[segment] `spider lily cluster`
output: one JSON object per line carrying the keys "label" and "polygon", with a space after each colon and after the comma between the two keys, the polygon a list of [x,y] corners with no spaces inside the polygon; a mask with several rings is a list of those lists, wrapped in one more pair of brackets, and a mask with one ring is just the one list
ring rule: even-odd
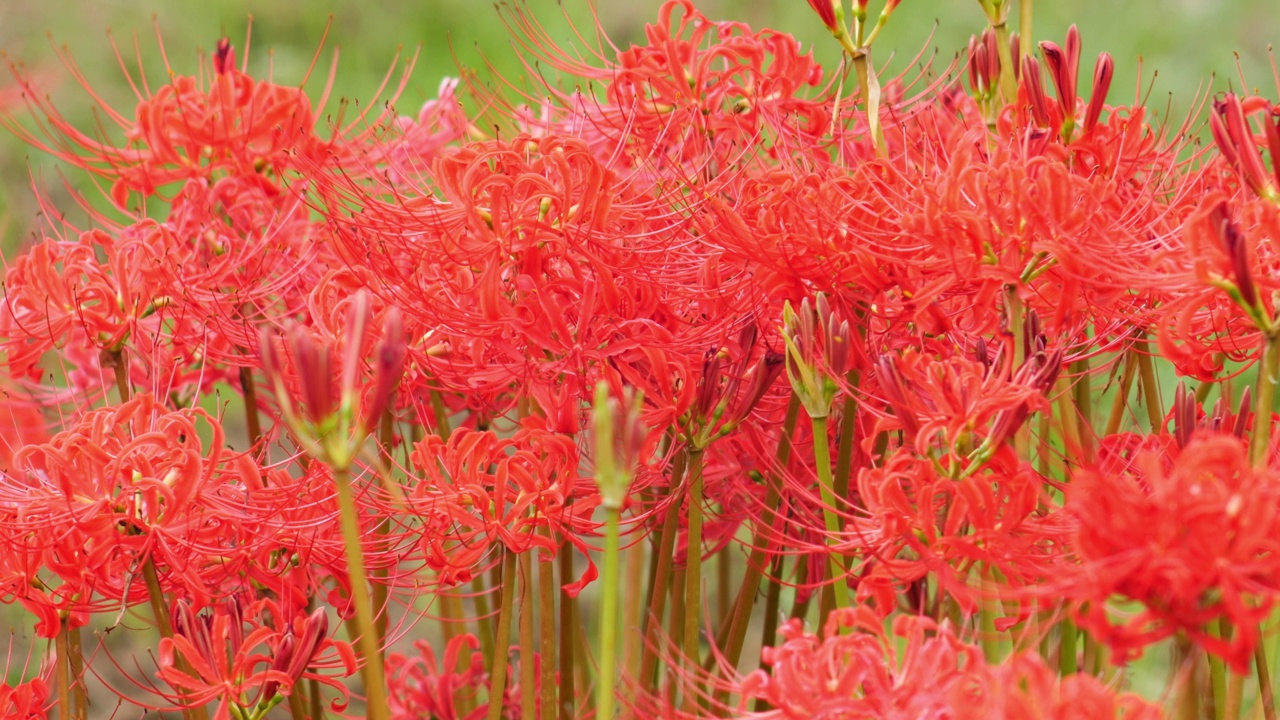
{"label": "spider lily cluster", "polygon": [[[199,71],[153,87],[138,79],[133,112],[103,107],[92,131],[65,118],[21,66],[11,67],[18,94],[0,121],[33,146],[87,172],[104,191],[74,227],[47,201],[40,237],[7,263],[0,315],[4,417],[0,425],[0,595],[35,637],[25,665],[12,653],[0,716],[82,718],[163,710],[191,719],[416,718],[1276,718],[1272,676],[1280,647],[1280,461],[1272,435],[1280,358],[1280,98],[1221,93],[1180,127],[1156,124],[1141,103],[1111,104],[1112,58],[1099,56],[1085,94],[1077,30],[1060,45],[1031,39],[1030,1],[981,0],[989,25],[951,66],[880,78],[871,48],[899,4],[808,0],[845,54],[839,68],[822,68],[790,35],[707,18],[688,0],[671,0],[634,47],[564,51],[525,10],[501,11],[526,59],[563,76],[536,93],[449,80],[415,116],[399,115],[390,101],[326,112],[327,95],[249,75],[225,39]],[[1162,689],[1135,694],[1136,674]]]}

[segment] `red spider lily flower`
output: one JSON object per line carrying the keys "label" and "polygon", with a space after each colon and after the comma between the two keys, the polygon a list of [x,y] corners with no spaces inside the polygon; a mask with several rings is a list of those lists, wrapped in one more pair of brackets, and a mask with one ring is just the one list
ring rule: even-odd
{"label": "red spider lily flower", "polygon": [[1032,413],[1048,407],[1047,395],[1063,366],[1062,350],[1047,354],[1042,351],[1029,355],[1027,361],[1014,372],[1010,373],[1011,353],[1000,353],[992,365],[959,356],[948,358],[908,350],[898,357],[884,356],[876,363],[877,378],[883,399],[892,410],[892,419],[885,417],[880,425],[904,430],[905,445],[924,456],[976,459],[979,447],[997,448],[1010,439]]}
{"label": "red spider lily flower", "polygon": [[[760,670],[742,680],[734,689],[741,692],[744,702],[751,698],[764,698],[774,708],[760,713],[728,713],[743,720],[799,720],[803,718],[901,718],[954,717],[963,720],[998,717],[1013,720],[1065,720],[1078,717],[1150,720],[1162,718],[1160,707],[1129,693],[1117,693],[1092,676],[1077,674],[1062,678],[1035,653],[1020,653],[997,665],[986,665],[979,647],[958,640],[951,628],[920,617],[898,616],[890,634],[877,616],[860,608],[833,612],[821,636],[803,632],[794,619],[782,628],[783,644],[763,651],[768,671]],[[840,633],[841,628],[852,628],[853,633]]]}
{"label": "red spider lily flower", "polygon": [[[65,52],[61,58],[73,76],[100,106],[103,116],[124,131],[125,141],[122,147],[77,129],[54,108],[32,78],[16,65],[10,67],[32,109],[46,121],[40,128],[45,137],[32,133],[7,116],[0,116],[3,123],[30,144],[111,182],[111,198],[123,208],[131,192],[150,197],[166,184],[228,173],[248,176],[268,172],[278,181],[282,173],[319,158],[330,150],[341,150],[342,142],[323,141],[313,132],[317,117],[323,117],[299,85],[284,85],[252,78],[235,66],[235,52],[224,38],[210,58],[213,72],[199,77],[180,74],[166,64],[169,80],[153,92],[144,79],[126,78],[139,97],[132,119],[103,103]],[[365,111],[353,124],[335,131],[337,138],[354,139],[359,122],[372,120]]]}
{"label": "red spider lily flower", "polygon": [[958,640],[950,629],[923,618],[900,617],[895,620],[892,634],[886,632],[880,617],[864,607],[837,610],[830,615],[821,637],[802,631],[799,621],[791,620],[782,629],[783,644],[762,651],[764,663],[771,669],[757,671],[742,680],[739,689],[744,699],[765,698],[774,709],[748,716],[762,720],[793,720],[816,717],[873,717],[896,718],[941,716],[952,707],[949,695],[969,681],[970,675],[982,667],[981,650]]}
{"label": "red spider lily flower", "polygon": [[[441,720],[474,720],[488,715],[488,705],[479,701],[488,681],[483,654],[478,651],[480,644],[474,635],[466,634],[449,639],[441,663],[429,642],[415,641],[416,655],[410,656],[399,653],[390,653],[387,658],[387,673],[392,717],[398,720],[417,720],[421,718],[437,718]],[[468,705],[473,709],[466,713],[461,710]]]}
{"label": "red spider lily flower", "polygon": [[[1080,606],[1079,621],[1112,647],[1119,661],[1131,659],[1149,644],[1181,632],[1243,673],[1259,639],[1259,625],[1280,598],[1280,564],[1273,547],[1280,523],[1272,509],[1280,499],[1280,477],[1270,468],[1250,468],[1245,443],[1233,436],[1197,433],[1183,449],[1166,442],[1162,451],[1147,450],[1126,461],[1116,457],[1103,467],[1082,470],[1067,488],[1067,510],[1080,520],[1073,545],[1082,566],[1072,579]],[[1117,596],[1143,603],[1143,612],[1117,619],[1108,609],[1107,600]],[[1212,632],[1219,618],[1229,619],[1236,631],[1227,641]]]}
{"label": "red spider lily flower", "polygon": [[6,683],[0,684],[0,717],[15,720],[45,720],[49,715],[49,711],[52,705],[52,694],[46,679],[38,677],[13,686]]}
{"label": "red spider lily flower", "polygon": [[[26,446],[15,455],[11,469],[0,478],[0,515],[7,530],[3,552],[40,559],[37,564],[64,581],[61,592],[69,598],[78,591],[82,609],[102,611],[144,601],[140,567],[150,560],[160,567],[162,584],[190,597],[205,598],[226,579],[221,566],[208,558],[218,549],[244,543],[233,501],[245,469],[244,457],[228,453],[220,424],[200,410],[169,411],[145,393],[119,406],[90,411],[80,420],[45,443]],[[201,432],[212,434],[208,448],[201,442]]]}
{"label": "red spider lily flower", "polygon": [[1134,693],[1122,693],[1106,685],[1096,677],[1082,673],[1062,677],[1036,653],[1020,653],[996,665],[988,666],[970,676],[970,683],[953,687],[952,704],[956,720],[984,720],[988,718],[1001,718],[1005,720],[1071,720],[1075,718],[1093,718],[1115,720],[1158,720],[1165,716],[1159,705],[1146,701]]}
{"label": "red spider lily flower", "polygon": [[[307,616],[287,617],[279,606],[268,600],[257,601],[242,609],[234,596],[216,607],[212,614],[196,614],[185,601],[178,601],[173,608],[174,637],[162,639],[158,649],[159,677],[181,693],[185,707],[199,707],[217,701],[215,720],[224,720],[250,713],[263,713],[291,693],[294,683],[303,678],[317,681],[346,696],[345,687],[335,677],[318,669],[340,669],[342,677],[354,674],[357,662],[348,644],[327,638],[328,625],[324,609],[318,609]],[[179,668],[179,658],[191,668],[190,672]]]}
{"label": "red spider lily flower", "polygon": [[1159,329],[1160,353],[1172,361],[1182,372],[1202,379],[1216,372],[1224,360],[1250,362],[1258,356],[1262,335],[1274,324],[1277,311],[1274,296],[1280,285],[1275,274],[1280,262],[1273,248],[1275,238],[1280,238],[1280,214],[1270,200],[1237,192],[1234,197],[1209,187],[1201,192],[1198,206],[1186,214],[1181,229],[1152,260],[1153,268],[1137,280],[1148,286],[1155,297],[1165,298],[1152,313]]}
{"label": "red spider lily flower", "polygon": [[[485,671],[483,654],[477,651],[480,644],[474,635],[466,634],[452,638],[446,645],[443,657],[439,658],[428,642],[420,641],[413,643],[416,654],[409,656],[398,653],[389,653],[387,663],[391,716],[393,720],[476,720],[490,716],[489,677]],[[511,683],[504,691],[498,716],[504,720],[515,720],[521,717],[521,696],[529,691],[538,695],[537,707],[541,713],[541,692],[536,688],[523,688],[517,683]],[[514,662],[508,671],[508,678],[520,678],[520,673]],[[531,661],[538,667],[541,663],[541,657],[535,654]]]}
{"label": "red spider lily flower", "polygon": [[[468,581],[495,542],[514,552],[556,553],[564,540],[585,553],[588,548],[578,535],[597,527],[591,517],[601,498],[591,478],[579,476],[580,455],[571,437],[534,428],[520,429],[512,439],[501,439],[491,431],[480,432],[464,428],[453,432],[447,443],[434,436],[426,438],[414,447],[410,458],[420,477],[412,487],[404,489],[405,510],[422,523],[411,531],[424,563],[441,574],[441,583],[447,586]],[[596,577],[596,570],[588,557],[588,568],[578,581],[566,584],[565,589],[574,594]],[[538,532],[543,527],[551,533]]]}
{"label": "red spider lily flower", "polygon": [[[599,157],[615,159],[614,166],[632,172],[636,180],[651,189],[656,181],[688,180],[706,173],[699,168],[738,166],[745,154],[767,153],[771,157],[787,157],[791,152],[812,156],[830,127],[830,106],[823,100],[804,97],[807,89],[822,83],[822,69],[792,36],[770,30],[753,31],[741,23],[712,21],[688,0],[669,0],[660,8],[658,21],[645,27],[645,40],[611,56],[596,53],[590,62],[556,46],[551,35],[526,13],[514,8],[506,19],[532,70],[536,62],[605,87],[603,103],[549,85],[543,89],[568,109],[543,122],[530,117],[533,131],[584,136]],[[773,151],[755,141],[761,131],[777,135]],[[829,85],[819,94],[827,99],[834,89]]]}
{"label": "red spider lily flower", "polygon": [[902,448],[885,459],[882,467],[862,469],[856,480],[863,516],[851,519],[846,533],[864,547],[870,576],[889,577],[901,583],[912,583],[930,574],[968,613],[976,609],[979,592],[969,571],[980,562],[999,569],[1009,587],[1030,588],[1056,573],[1063,563],[1061,549],[1072,530],[1068,521],[1059,514],[1042,515],[1038,507],[1045,479],[1018,462],[1008,446],[994,454],[981,472],[957,480],[941,472],[933,461]]}

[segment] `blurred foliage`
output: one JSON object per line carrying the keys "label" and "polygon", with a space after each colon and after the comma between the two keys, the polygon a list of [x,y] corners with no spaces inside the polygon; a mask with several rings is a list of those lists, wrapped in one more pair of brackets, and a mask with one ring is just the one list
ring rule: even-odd
{"label": "blurred foliage", "polygon": [[[311,88],[318,95],[328,73],[332,52],[340,53],[333,96],[366,103],[394,63],[416,54],[417,65],[396,108],[408,114],[434,95],[442,77],[458,74],[458,65],[476,69],[482,79],[497,75],[517,81],[526,74],[495,4],[470,0],[384,0],[376,4],[344,0],[219,0],[185,3],[160,0],[3,0],[0,4],[0,42],[10,62],[20,62],[40,76],[57,102],[84,129],[97,127],[90,98],[70,77],[55,51],[64,47],[100,98],[128,114],[135,100],[111,46],[114,38],[131,72],[139,55],[153,85],[166,81],[159,36],[174,72],[191,74],[222,34],[231,37],[243,58],[246,33],[252,15],[250,70],[289,83],[300,81],[329,28]],[[1137,91],[1139,72],[1156,116],[1180,122],[1217,72],[1216,90],[1240,86],[1236,59],[1250,83],[1272,97],[1277,93],[1267,44],[1280,36],[1280,13],[1273,0],[1126,0],[1038,0],[1035,12],[1035,38],[1061,40],[1070,23],[1079,24],[1084,37],[1083,88],[1087,86],[1093,55],[1105,49],[1115,57],[1117,70],[1111,101],[1128,102]],[[905,0],[876,45],[875,60],[901,73],[918,54],[944,69],[985,22],[976,0]],[[30,237],[35,207],[30,189],[32,175],[64,209],[69,207],[54,163],[8,136],[0,141],[0,208],[8,252],[18,236]],[[695,0],[708,15],[791,32],[833,69],[838,61],[837,47],[804,0]],[[528,0],[528,8],[556,41],[571,47],[576,41],[571,26],[594,41],[594,27],[589,0]],[[615,45],[624,47],[643,38],[644,24],[655,17],[661,0],[598,3],[599,22]]]}

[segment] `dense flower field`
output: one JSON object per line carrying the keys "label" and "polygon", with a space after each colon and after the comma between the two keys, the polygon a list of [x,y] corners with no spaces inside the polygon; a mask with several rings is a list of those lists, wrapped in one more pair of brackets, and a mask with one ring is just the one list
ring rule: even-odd
{"label": "dense flower field", "polygon": [[[47,77],[14,64],[1,123],[36,149],[88,174],[99,193],[64,209],[42,196],[41,240],[6,262],[0,318],[0,597],[35,635],[30,651],[11,652],[0,701],[3,718],[137,717],[158,710],[188,719],[441,718],[1276,718],[1272,677],[1280,648],[1280,441],[1272,442],[1280,350],[1280,88],[1198,97],[1185,120],[1155,122],[1142,96],[1117,101],[1112,57],[1082,58],[1080,33],[1035,43],[1030,0],[978,0],[990,22],[953,64],[921,56],[905,76],[883,74],[875,41],[899,2],[808,0],[844,57],[824,68],[789,35],[706,18],[689,0],[671,0],[647,28],[644,43],[620,49],[589,28],[567,49],[519,6],[500,11],[529,68],[528,82],[491,85],[464,74],[411,116],[394,105],[408,75],[389,74],[376,103],[330,99],[320,52],[307,78],[250,77],[246,48],[223,38],[193,77],[172,70],[163,85],[131,77],[135,108],[100,106],[94,127],[69,122],[41,88]],[[1133,692],[1134,666],[1162,674],[1158,695]]]}

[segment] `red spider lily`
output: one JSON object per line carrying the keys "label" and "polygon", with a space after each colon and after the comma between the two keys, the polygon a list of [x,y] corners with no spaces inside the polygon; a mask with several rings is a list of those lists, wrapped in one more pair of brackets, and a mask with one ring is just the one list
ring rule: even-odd
{"label": "red spider lily", "polygon": [[957,480],[939,471],[932,461],[902,450],[886,458],[883,467],[862,470],[857,479],[859,498],[870,520],[853,519],[848,532],[865,546],[871,576],[889,577],[908,584],[931,574],[966,611],[975,610],[978,593],[970,573],[983,566],[999,569],[1009,587],[1030,587],[1050,576],[1061,562],[1061,548],[1069,536],[1070,526],[1058,515],[1042,516],[1038,509],[1044,479],[1017,463],[1009,448],[996,454],[983,472]]}
{"label": "red spider lily", "polygon": [[[479,641],[470,634],[454,637],[447,642],[441,665],[430,644],[424,641],[414,642],[415,656],[408,656],[398,653],[388,654],[387,669],[392,716],[398,720],[415,720],[419,718],[438,718],[442,720],[471,720],[488,715],[488,704],[475,706],[483,688],[488,686],[482,653],[478,652]],[[461,708],[470,703],[472,709],[465,714]]]}
{"label": "red spider lily", "polygon": [[1280,255],[1275,248],[1276,238],[1280,238],[1280,212],[1270,200],[1237,194],[1234,198],[1220,191],[1206,188],[1197,207],[1187,215],[1179,237],[1154,258],[1154,268],[1141,280],[1166,300],[1152,313],[1157,318],[1161,353],[1185,373],[1204,379],[1220,369],[1223,360],[1250,361],[1258,356],[1263,332],[1274,324],[1277,311],[1273,295],[1280,286],[1274,273],[1280,266]]}
{"label": "red spider lily", "polygon": [[[979,648],[958,640],[950,627],[922,618],[898,617],[890,634],[876,615],[860,609],[835,611],[821,637],[803,632],[794,620],[782,628],[783,644],[763,651],[769,671],[759,670],[738,684],[744,701],[753,697],[766,699],[774,709],[762,712],[731,714],[741,719],[788,720],[813,717],[848,718],[898,718],[951,717],[970,719],[997,717],[1021,720],[1042,720],[1086,717],[1158,720],[1162,715],[1160,708],[1131,694],[1114,692],[1093,677],[1079,674],[1061,678],[1035,654],[1021,653],[997,665],[986,665]],[[840,632],[844,627],[853,629],[853,634]]]}
{"label": "red spider lily", "polygon": [[1000,352],[991,364],[961,357],[942,358],[937,355],[908,351],[897,357],[883,356],[877,364],[877,378],[883,399],[892,409],[892,419],[885,417],[880,424],[904,431],[904,446],[923,456],[974,460],[980,447],[997,448],[1012,438],[1031,413],[1048,408],[1047,396],[1063,366],[1062,351],[1058,349],[1049,355],[1042,351],[1029,356],[1026,363],[1011,374],[1011,353]]}
{"label": "red spider lily", "polygon": [[[490,715],[489,699],[484,696],[484,688],[488,687],[489,679],[484,667],[484,656],[477,651],[480,643],[472,634],[453,637],[447,644],[441,661],[428,643],[421,641],[414,643],[415,655],[390,654],[387,661],[391,706],[391,717],[395,720],[476,720]],[[510,720],[520,717],[522,692],[539,692],[513,684],[507,688],[501,701],[502,707],[499,717]],[[508,671],[508,677],[519,678],[519,671],[513,668]],[[531,662],[539,665],[542,659],[535,655]]]}
{"label": "red spider lily", "polygon": [[[1259,625],[1280,598],[1280,569],[1274,547],[1280,525],[1271,509],[1280,498],[1280,480],[1270,468],[1251,469],[1244,443],[1231,435],[1197,433],[1181,451],[1172,442],[1136,453],[1131,459],[1114,458],[1104,467],[1082,470],[1068,487],[1067,510],[1080,519],[1073,545],[1082,567],[1072,577],[1081,606],[1079,620],[1113,648],[1119,661],[1131,658],[1152,643],[1181,631],[1243,673],[1259,637]],[[1143,610],[1131,617],[1115,618],[1106,602],[1115,595],[1143,603]],[[1220,617],[1230,620],[1237,631],[1229,640],[1217,637],[1210,628]]]}
{"label": "red spider lily", "polygon": [[[153,90],[144,78],[125,77],[139,99],[132,119],[103,103],[84,78],[74,61],[64,52],[60,57],[71,74],[98,104],[104,116],[123,130],[126,142],[121,146],[78,130],[62,116],[20,66],[9,65],[24,93],[23,97],[44,121],[37,135],[25,129],[10,117],[0,116],[6,127],[30,144],[112,182],[111,198],[123,208],[131,191],[150,197],[166,184],[229,173],[247,176],[267,171],[276,176],[342,145],[321,140],[314,132],[316,117],[323,117],[323,98],[315,110],[301,86],[289,86],[252,78],[235,66],[235,55],[228,40],[222,39],[211,58],[212,72],[198,77],[180,74],[166,64],[168,82]],[[368,119],[366,110],[349,126],[335,131],[337,137],[355,138],[354,128]]]}
{"label": "red spider lily", "polygon": [[1145,701],[1136,694],[1119,692],[1091,675],[1079,673],[1062,677],[1035,653],[1020,653],[997,665],[989,666],[971,676],[970,686],[956,686],[952,701],[957,720],[980,720],[999,717],[1008,720],[1071,720],[1075,718],[1097,718],[1133,720],[1160,720],[1164,715],[1159,705]]}
{"label": "red spider lily", "polygon": [[[84,609],[112,610],[112,603],[136,604],[145,598],[140,572],[143,564],[150,561],[168,570],[161,578],[190,596],[205,597],[224,579],[220,566],[192,549],[241,545],[235,521],[239,513],[228,504],[243,473],[243,458],[227,453],[221,426],[201,410],[169,411],[144,393],[119,406],[91,411],[74,425],[42,444],[26,446],[16,454],[10,471],[0,478],[0,507],[6,529],[5,552],[39,558],[39,563],[67,583],[60,591],[68,598],[77,591]],[[202,430],[213,435],[207,450],[199,439]]]}
{"label": "red spider lily", "polygon": [[982,667],[981,650],[960,642],[948,628],[937,626],[927,619],[904,617],[895,620],[892,634],[885,632],[881,618],[864,607],[833,611],[821,636],[803,632],[798,621],[789,621],[782,630],[783,644],[763,650],[764,662],[771,670],[754,672],[740,683],[743,699],[765,698],[775,710],[743,716],[771,720],[788,720],[813,717],[852,718],[856,717],[909,718],[941,716],[952,707],[950,695],[970,681],[970,676]]}
{"label": "red spider lily", "polygon": [[804,98],[805,90],[822,82],[822,69],[792,36],[769,30],[754,32],[741,23],[711,21],[687,0],[670,0],[659,10],[659,20],[645,27],[645,42],[608,56],[598,52],[588,63],[559,48],[548,33],[526,14],[514,9],[506,19],[522,49],[536,61],[585,80],[597,80],[605,87],[603,102],[572,95],[552,86],[545,89],[567,110],[553,115],[554,123],[530,119],[538,131],[584,135],[599,157],[616,159],[618,166],[634,172],[641,183],[709,178],[749,156],[766,150],[758,141],[762,129],[775,134],[774,158],[795,152],[811,155],[829,126],[831,111],[823,99]]}
{"label": "red spider lily", "polygon": [[[314,680],[338,691],[345,699],[346,689],[333,675],[317,671],[339,669],[343,677],[355,673],[356,661],[348,644],[327,638],[328,623],[322,608],[306,616],[288,617],[272,601],[256,601],[243,610],[234,595],[209,614],[196,615],[187,603],[180,601],[173,606],[174,637],[162,639],[158,649],[159,677],[181,692],[185,706],[197,707],[216,701],[215,720],[242,716],[245,711],[262,712],[281,701],[301,677]],[[180,669],[179,658],[192,669]]]}
{"label": "red spider lily", "polygon": [[0,717],[15,720],[43,720],[48,717],[51,704],[51,694],[46,680],[42,678],[34,678],[14,686],[7,684],[0,684]]}
{"label": "red spider lily", "polygon": [[[563,538],[583,552],[587,549],[578,534],[595,528],[591,515],[601,498],[592,479],[579,476],[579,452],[570,437],[527,427],[507,441],[493,433],[461,429],[454,432],[447,443],[434,436],[425,439],[415,447],[410,458],[422,477],[412,488],[404,488],[406,511],[421,522],[421,527],[410,530],[428,567],[442,574],[441,583],[446,586],[469,580],[477,565],[498,542],[513,552],[556,553]],[[595,577],[596,570],[588,557],[588,569],[581,579],[565,586],[574,595]],[[538,532],[541,527],[550,530],[549,536]]]}

